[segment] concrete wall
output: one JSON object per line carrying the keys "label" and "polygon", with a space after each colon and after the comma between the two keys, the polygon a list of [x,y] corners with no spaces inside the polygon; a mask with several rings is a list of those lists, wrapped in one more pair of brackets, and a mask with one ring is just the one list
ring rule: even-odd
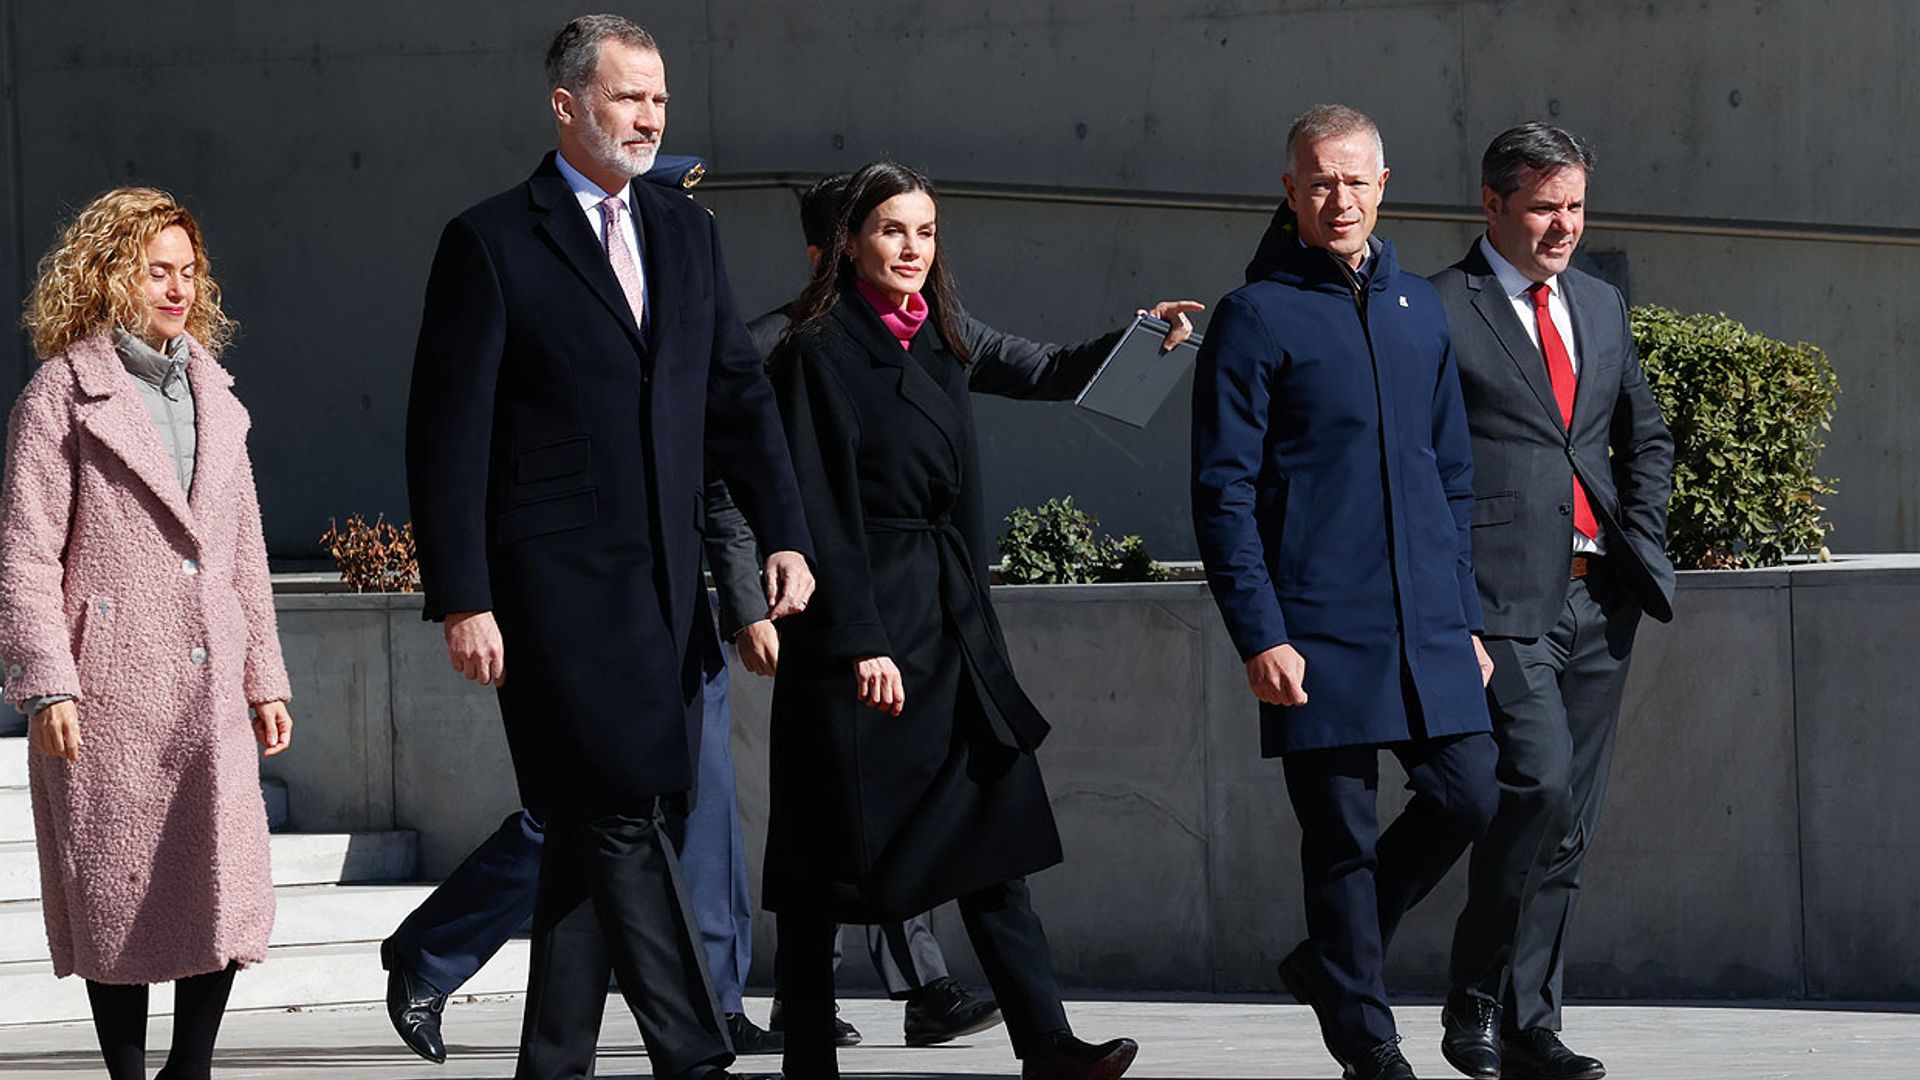
{"label": "concrete wall", "polygon": [[[1674,625],[1645,624],[1636,651],[1606,811],[1591,859],[1568,971],[1570,993],[1585,997],[1918,1000],[1920,960],[1920,792],[1908,775],[1920,746],[1913,732],[1920,556],[1733,574],[1683,573]],[[1297,866],[1299,837],[1277,762],[1259,759],[1255,705],[1204,585],[1001,587],[995,597],[1021,677],[1056,729],[1041,753],[1068,858],[1032,881],[1063,980],[1082,987],[1227,992],[1276,990],[1274,963],[1304,934]],[[492,695],[463,682],[447,666],[437,626],[420,622],[417,596],[282,596],[278,605],[296,691],[297,746],[266,769],[287,781],[294,829],[418,829],[424,875],[441,876],[518,804]],[[735,667],[732,697],[740,807],[755,885],[765,831],[768,683]],[[1404,926],[1393,955],[1393,986],[1406,991],[1442,991],[1450,923],[1465,895],[1458,870]],[[978,984],[980,976],[951,905],[935,915],[954,970]],[[770,982],[771,918],[757,921],[755,978]],[[1388,757],[1383,767],[1383,819],[1402,804],[1401,777]],[[843,986],[874,986],[874,975],[852,941]]]}
{"label": "concrete wall", "polygon": [[[842,170],[890,153],[945,179],[1212,193],[1273,193],[1287,118],[1335,86],[1381,121],[1394,169],[1388,203],[1474,204],[1477,156],[1492,133],[1522,119],[1548,116],[1590,136],[1603,158],[1592,193],[1594,211],[1920,229],[1920,208],[1902,196],[1920,165],[1920,144],[1901,138],[1920,87],[1894,76],[1920,48],[1920,7],[1896,1],[1711,0],[1690,4],[1230,0],[1222,3],[869,0],[827,7],[751,0],[686,0],[631,9],[662,38],[676,100],[667,148],[707,155],[721,172]],[[7,111],[0,146],[0,290],[21,297],[31,264],[69,209],[109,185],[140,181],[174,188],[202,213],[243,339],[230,358],[250,408],[272,549],[281,556],[312,554],[329,515],[405,514],[399,459],[408,367],[426,266],[441,223],[456,210],[525,176],[549,142],[538,59],[549,34],[576,6],[549,2],[174,5],[163,19],[126,0],[0,1]],[[1849,240],[1762,240],[1594,229],[1587,246],[1616,253],[1636,299],[1728,313],[1776,336],[1817,341],[1833,352],[1845,394],[1825,466],[1842,481],[1832,508],[1840,550],[1914,550],[1920,539],[1920,377],[1908,359],[1920,248]],[[1143,300],[1178,294],[1211,301],[1232,286],[1264,222],[1254,214],[951,200],[947,248],[972,309],[992,323],[1030,336],[1071,340],[1114,325]],[[1177,405],[1141,433],[1058,406],[980,403],[993,510],[1071,492],[1115,528],[1142,532],[1162,558],[1192,554],[1184,500],[1186,418]],[[756,312],[788,298],[802,273],[793,199],[780,191],[715,191],[706,200],[719,214],[742,304]],[[1409,266],[1436,270],[1466,248],[1472,229],[1387,219]],[[0,368],[25,375],[27,356],[6,338]]]}

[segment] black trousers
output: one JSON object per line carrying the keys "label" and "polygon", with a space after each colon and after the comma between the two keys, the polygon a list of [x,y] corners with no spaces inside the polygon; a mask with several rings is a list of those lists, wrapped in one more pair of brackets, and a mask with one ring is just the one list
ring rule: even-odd
{"label": "black trousers", "polygon": [[[1316,953],[1312,975],[1331,1008],[1323,1035],[1333,1052],[1345,1058],[1396,1035],[1383,976],[1385,952],[1403,916],[1437,884],[1493,817],[1496,805],[1495,744],[1487,734],[1474,734],[1378,746],[1345,747],[1289,754],[1283,760],[1289,796],[1303,831],[1301,852],[1308,931]],[[1412,800],[1384,833],[1378,829],[1379,750],[1391,749],[1407,772]]]}
{"label": "black trousers", "polygon": [[1640,610],[1618,578],[1602,562],[1587,577],[1570,580],[1562,615],[1546,637],[1534,640],[1490,639],[1485,643],[1497,666],[1490,694],[1498,751],[1499,808],[1491,827],[1470,856],[1469,899],[1456,924],[1449,970],[1453,988],[1501,1002],[1507,1029],[1561,1028],[1562,982],[1567,936],[1581,883],[1582,866],[1598,820],[1614,746],[1620,704]]}
{"label": "black trousers", "polygon": [[558,812],[549,815],[534,915],[528,991],[516,1077],[522,1080],[577,1080],[591,1076],[610,974],[617,974],[620,991],[637,1022],[657,1077],[674,1078],[729,1064],[734,1055],[710,982],[662,808],[656,804],[648,813],[588,817]]}
{"label": "black trousers", "polygon": [[[1016,1055],[1023,1058],[1041,1036],[1070,1031],[1060,996],[1042,923],[1033,909],[1025,878],[1016,878],[957,899],[964,926],[999,1005]],[[821,1080],[838,1076],[832,1027],[834,991],[831,957],[837,926],[826,912],[781,910],[776,917],[780,946],[776,959],[776,980],[781,988],[785,1047],[782,1074],[790,1080]]]}

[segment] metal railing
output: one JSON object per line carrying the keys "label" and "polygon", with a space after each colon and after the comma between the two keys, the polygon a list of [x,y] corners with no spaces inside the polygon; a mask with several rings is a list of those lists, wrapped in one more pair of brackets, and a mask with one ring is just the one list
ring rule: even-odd
{"label": "metal railing", "polygon": [[[1621,213],[1590,213],[1587,218],[1587,229],[1661,234],[1807,242],[1920,247],[1920,229],[1888,228],[1853,225]],[[943,197],[1144,209],[1271,214],[1279,201],[1276,194],[1250,195],[1120,189],[956,180],[936,181]],[[700,190],[803,190],[823,174],[787,172],[747,172],[709,175],[700,183]],[[1437,204],[1387,202],[1379,212],[1383,219],[1479,225],[1485,220],[1480,208]]]}

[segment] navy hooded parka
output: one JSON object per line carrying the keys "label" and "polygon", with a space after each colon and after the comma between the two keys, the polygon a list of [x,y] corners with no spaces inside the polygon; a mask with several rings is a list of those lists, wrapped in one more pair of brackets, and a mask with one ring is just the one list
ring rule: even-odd
{"label": "navy hooded parka", "polygon": [[1444,313],[1431,285],[1398,267],[1392,245],[1377,239],[1359,291],[1329,253],[1300,244],[1290,212],[1283,206],[1248,270],[1248,282],[1219,303],[1198,360],[1193,401],[1192,515],[1210,587],[1243,659],[1289,642],[1305,657],[1307,705],[1261,705],[1263,756],[1487,731],[1491,727],[1471,636],[1482,627],[1471,561],[1472,457],[1464,406]]}

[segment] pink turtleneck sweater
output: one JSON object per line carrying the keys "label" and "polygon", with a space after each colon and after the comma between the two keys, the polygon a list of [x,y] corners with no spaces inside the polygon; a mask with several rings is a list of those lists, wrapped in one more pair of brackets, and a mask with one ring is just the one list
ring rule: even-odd
{"label": "pink turtleneck sweater", "polygon": [[913,337],[927,319],[929,312],[927,301],[917,292],[908,294],[905,307],[896,307],[885,292],[856,276],[854,283],[856,291],[867,301],[903,348],[910,350]]}

